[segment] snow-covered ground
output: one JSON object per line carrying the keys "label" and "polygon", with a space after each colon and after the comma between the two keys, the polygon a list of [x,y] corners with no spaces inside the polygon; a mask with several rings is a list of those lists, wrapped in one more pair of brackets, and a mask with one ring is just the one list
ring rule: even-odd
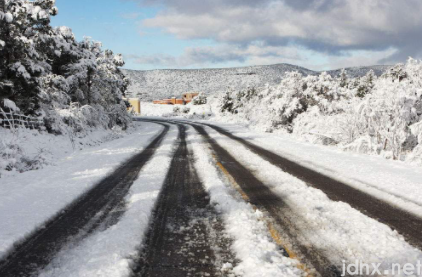
{"label": "snow-covered ground", "polygon": [[[0,257],[6,254],[12,247],[14,242],[22,239],[41,225],[103,178],[124,161],[136,153],[142,150],[163,127],[156,124],[142,123],[137,125],[132,133],[119,139],[110,141],[97,146],[64,155],[52,165],[46,166],[41,169],[8,176],[1,178],[0,203],[0,221],[3,225],[0,229]],[[45,144],[53,144],[57,141],[45,141]],[[60,148],[62,144],[58,144],[54,147]]]}
{"label": "snow-covered ground", "polygon": [[[368,217],[344,203],[331,201],[325,194],[281,170],[250,151],[235,141],[229,140],[207,126],[207,131],[227,150],[285,201],[298,231],[298,237],[326,255],[335,265],[341,265],[342,261],[353,262],[357,260],[373,263],[382,262],[382,269],[390,269],[393,263],[415,263],[422,258],[422,252],[408,244],[401,235],[375,220]],[[0,193],[0,219],[4,224],[0,231],[0,257],[13,247],[13,243],[23,238],[108,174],[122,162],[135,153],[140,151],[163,129],[160,125],[149,123],[135,123],[136,130],[127,136],[67,155],[63,154],[56,163],[39,170],[4,176]],[[134,256],[141,246],[143,236],[148,225],[148,221],[169,166],[178,130],[173,126],[161,147],[143,169],[126,198],[126,211],[116,224],[104,230],[100,230],[75,245],[70,245],[61,250],[50,265],[42,271],[41,276],[129,276]],[[236,125],[206,121],[220,126],[239,136],[270,150],[402,207],[420,215],[422,191],[420,181],[422,177],[422,169],[401,162],[386,160],[381,157],[347,153],[336,148],[300,142],[288,135],[261,133]],[[204,185],[216,207],[222,214],[227,232],[233,239],[233,251],[240,262],[232,268],[234,273],[245,276],[300,276],[304,274],[297,260],[284,257],[278,246],[271,237],[264,214],[244,201],[232,186],[218,171],[209,149],[195,130],[189,127],[188,144],[196,159],[195,166]],[[172,106],[159,106],[158,114],[168,111],[173,118]],[[224,264],[227,269],[234,265]]]}
{"label": "snow-covered ground", "polygon": [[222,212],[226,229],[229,235],[233,237],[234,241],[233,246],[234,253],[240,262],[234,269],[234,273],[243,276],[304,276],[304,272],[298,268],[298,261],[283,256],[278,246],[271,237],[263,215],[259,210],[255,211],[252,206],[244,201],[231,185],[218,174],[216,164],[207,145],[196,132],[191,129],[189,133],[189,144],[193,150],[196,160],[195,166],[203,183],[211,198],[211,202],[217,204],[216,208]]}
{"label": "snow-covered ground", "polygon": [[419,216],[422,215],[422,167],[399,161],[387,160],[379,156],[375,156],[364,154],[345,152],[335,147],[325,146],[299,141],[290,135],[261,133],[247,129],[238,125],[217,123],[220,126],[237,135],[280,155],[354,187],[383,200],[391,203]]}
{"label": "snow-covered ground", "polygon": [[[145,166],[141,171],[138,178],[131,187],[129,193],[126,197],[126,209],[124,215],[116,224],[105,230],[97,232],[83,240],[79,244],[70,246],[61,250],[49,266],[43,270],[39,276],[45,277],[49,276],[53,277],[58,276],[66,277],[81,276],[108,276],[112,277],[125,276],[129,276],[131,272],[131,265],[142,243],[144,234],[148,226],[150,216],[167,173],[173,153],[174,143],[178,133],[177,128],[172,127],[162,144],[156,151],[155,155]],[[159,127],[146,123],[141,123],[147,125],[147,128],[142,130],[150,134],[155,133]],[[138,143],[145,144],[143,143],[149,140],[149,134],[142,137],[138,137]]]}
{"label": "snow-covered ground", "polygon": [[57,160],[73,153],[75,153],[88,147],[97,146],[105,142],[120,138],[132,133],[136,129],[130,128],[124,132],[119,128],[114,128],[114,130],[106,130],[102,128],[93,128],[87,131],[86,135],[80,137],[74,136],[70,133],[67,135],[56,135],[25,128],[17,128],[12,130],[0,128],[0,177],[1,179],[17,175],[22,172],[39,169],[47,165],[54,165]]}
{"label": "snow-covered ground", "polygon": [[[422,259],[422,252],[408,244],[401,235],[375,220],[364,215],[347,204],[330,200],[324,193],[309,186],[300,180],[284,172],[233,140],[229,140],[211,129],[207,128],[214,139],[245,166],[255,173],[257,178],[267,185],[276,193],[281,196],[283,200],[290,208],[286,210],[299,231],[298,238],[306,243],[310,243],[316,249],[327,256],[334,264],[341,265],[343,260],[351,263],[357,260],[372,263],[382,263],[380,268],[387,270],[395,263],[403,264],[408,263],[417,264],[417,261]],[[306,157],[303,153],[312,152],[310,148],[300,148],[304,145],[295,145],[285,140],[281,141],[277,137],[267,141],[266,147],[270,149],[277,149],[277,145],[283,144],[283,149],[291,147],[291,153],[299,152],[296,157],[302,155]],[[383,183],[382,173],[394,168],[395,164],[390,162],[389,167],[386,163],[386,168],[374,166],[373,171],[372,180],[379,184]],[[258,136],[250,132],[246,135],[237,133],[243,137],[261,142],[259,139],[264,140],[264,135]],[[324,153],[324,161],[333,163],[340,157],[329,153]],[[390,176],[396,180],[403,178],[398,170],[390,171]],[[338,170],[345,173],[347,169],[343,165],[333,166],[333,171]],[[359,159],[357,154],[353,165],[359,169]],[[310,145],[317,152],[318,146]],[[361,156],[364,161],[367,156]],[[362,163],[363,167],[369,163]],[[379,157],[380,161],[387,162]],[[346,154],[333,151],[333,153]],[[382,177],[377,179],[373,176]],[[418,174],[422,174],[421,169]]]}

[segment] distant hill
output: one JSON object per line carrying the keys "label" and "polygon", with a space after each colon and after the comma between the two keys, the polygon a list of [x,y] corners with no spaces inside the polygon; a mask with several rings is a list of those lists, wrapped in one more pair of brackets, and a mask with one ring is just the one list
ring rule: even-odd
{"label": "distant hill", "polygon": [[[177,69],[149,70],[145,71],[133,70],[123,70],[123,72],[131,81],[128,91],[128,96],[133,97],[138,97],[146,101],[157,99],[168,98],[174,96],[179,97],[182,93],[190,91],[197,91],[209,94],[216,92],[225,91],[229,88],[236,89],[251,87],[261,87],[267,84],[274,85],[280,82],[286,72],[297,71],[305,75],[315,75],[320,73],[301,67],[288,64],[274,64],[276,65],[257,66],[230,68],[208,69],[189,69],[185,70]],[[356,67],[347,69],[349,77],[364,76],[369,70],[373,69],[376,75],[380,75],[390,66],[371,66],[369,67]],[[332,76],[338,75],[340,70],[327,71]]]}

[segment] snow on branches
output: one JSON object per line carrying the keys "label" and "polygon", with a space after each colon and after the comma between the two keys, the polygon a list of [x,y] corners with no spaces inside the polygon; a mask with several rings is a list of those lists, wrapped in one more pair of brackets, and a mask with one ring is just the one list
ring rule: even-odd
{"label": "snow on branches", "polygon": [[266,131],[284,130],[312,142],[337,145],[347,150],[382,155],[387,158],[404,160],[408,159],[422,165],[422,62],[410,58],[406,64],[398,64],[379,77],[375,76],[374,72],[369,71],[364,77],[350,78],[344,70],[335,78],[323,72],[318,76],[303,76],[297,72],[287,73],[278,86],[269,86],[259,89],[249,89],[245,91],[230,91],[220,96],[220,110],[224,116],[230,114],[235,117],[246,119],[249,124],[257,126]]}
{"label": "snow on branches", "polygon": [[[50,18],[58,13],[54,0],[2,0],[0,4],[0,56],[5,58],[0,59],[0,106],[4,103],[3,99],[10,99],[23,113],[42,117],[49,132],[60,133],[67,132],[66,122],[78,121],[78,125],[85,127],[95,126],[96,127],[111,128],[116,125],[126,128],[130,123],[122,98],[127,86],[127,81],[118,68],[125,65],[121,55],[116,55],[109,50],[103,50],[100,43],[87,38],[82,41],[76,41],[71,29],[67,27],[52,28],[50,24]],[[72,111],[71,114],[62,110]],[[85,129],[78,126],[77,130]]]}

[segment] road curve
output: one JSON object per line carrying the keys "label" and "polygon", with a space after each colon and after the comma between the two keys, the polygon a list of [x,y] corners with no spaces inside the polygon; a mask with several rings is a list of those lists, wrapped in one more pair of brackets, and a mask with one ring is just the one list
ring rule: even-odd
{"label": "road curve", "polygon": [[5,277],[28,276],[32,276],[49,263],[56,253],[66,244],[71,243],[86,236],[106,221],[106,224],[111,224],[117,220],[118,214],[109,215],[113,210],[123,203],[124,198],[132,184],[136,180],[141,169],[150,159],[154,154],[166,135],[169,129],[169,124],[158,123],[165,127],[142,152],[135,155],[124,163],[111,174],[105,178],[46,223],[44,226],[35,231],[24,240],[16,244],[15,248],[4,258],[0,262],[0,276]]}

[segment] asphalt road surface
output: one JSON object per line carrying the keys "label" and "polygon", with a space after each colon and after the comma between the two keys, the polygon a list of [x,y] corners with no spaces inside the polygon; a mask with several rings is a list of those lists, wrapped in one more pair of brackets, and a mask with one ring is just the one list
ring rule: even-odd
{"label": "asphalt road surface", "polygon": [[178,124],[179,132],[178,146],[173,158],[164,184],[159,196],[151,222],[149,230],[143,243],[144,247],[140,252],[133,275],[138,276],[176,277],[193,276],[225,276],[230,272],[221,272],[221,268],[224,263],[230,263],[234,266],[236,262],[230,250],[230,240],[224,231],[222,220],[219,215],[210,203],[208,195],[204,189],[193,166],[194,160],[188,149],[186,141],[186,126]]}
{"label": "asphalt road surface", "polygon": [[297,251],[307,263],[316,269],[323,276],[336,276],[340,275],[338,266],[331,265],[323,252],[299,238],[303,229],[296,228],[295,222],[297,219],[293,208],[287,206],[279,196],[274,194],[266,185],[261,182],[222,147],[209,135],[204,127],[208,126],[228,138],[236,141],[282,170],[302,180],[310,186],[322,190],[331,200],[345,202],[370,217],[389,226],[404,236],[408,242],[422,250],[422,219],[401,209],[327,176],[303,166],[241,138],[220,127],[210,124],[200,124],[187,121],[178,121],[192,126],[209,144],[217,158],[239,185],[253,204],[266,211],[276,224],[281,233],[286,234],[289,240],[293,240]]}

